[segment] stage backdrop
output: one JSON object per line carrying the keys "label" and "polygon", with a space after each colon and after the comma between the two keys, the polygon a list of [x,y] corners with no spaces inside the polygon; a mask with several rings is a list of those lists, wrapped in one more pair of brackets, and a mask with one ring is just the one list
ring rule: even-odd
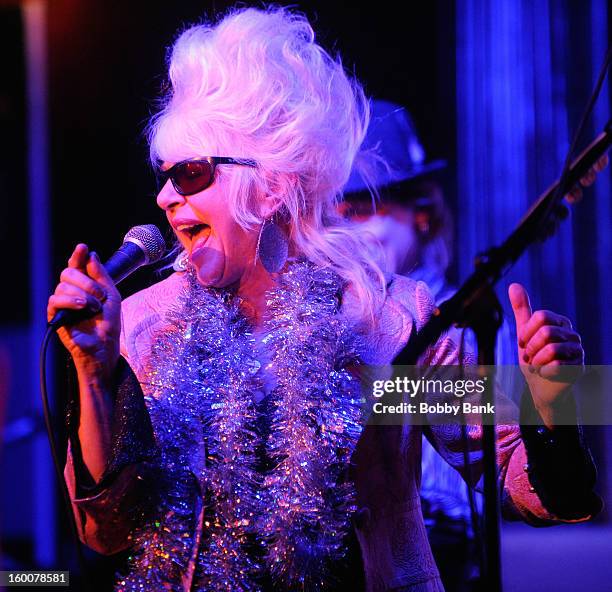
{"label": "stage backdrop", "polygon": [[[608,41],[608,6],[604,0],[592,0],[588,2],[507,0],[458,0],[456,4],[457,26],[457,198],[458,276],[465,277],[472,268],[472,256],[489,246],[499,244],[516,225],[529,206],[560,174],[569,145],[605,57]],[[511,320],[505,288],[512,281],[522,281],[528,286],[534,307],[553,309],[573,319],[582,336],[588,364],[612,364],[612,202],[609,167],[597,180],[551,240],[530,249],[502,283],[499,292]],[[611,499],[610,465],[611,429],[591,430],[590,435],[600,468],[601,490]],[[586,129],[580,148],[601,132],[610,115],[609,84],[607,80]]]}

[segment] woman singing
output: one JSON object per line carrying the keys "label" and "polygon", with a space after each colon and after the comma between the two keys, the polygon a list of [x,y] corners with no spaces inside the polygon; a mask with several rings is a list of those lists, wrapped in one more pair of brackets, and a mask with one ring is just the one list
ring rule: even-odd
{"label": "woman singing", "polygon": [[[364,426],[359,368],[388,364],[433,312],[433,300],[425,284],[382,273],[362,236],[337,214],[337,206],[368,126],[369,108],[361,86],[316,41],[307,19],[285,8],[234,10],[216,24],[200,24],[184,31],[173,46],[169,66],[170,88],[160,112],[149,122],[151,157],[164,181],[157,199],[178,239],[177,256],[171,276],[123,301],[95,254],[82,244],[75,248],[48,305],[50,319],[59,309],[92,308],[97,316],[58,332],[75,363],[79,385],[79,412],[73,417],[65,473],[82,542],[104,555],[130,549],[126,566],[116,577],[115,590],[247,591],[260,590],[443,590],[422,522],[419,498],[421,426]],[[554,430],[558,403],[568,385],[548,381],[545,373],[528,374],[533,410],[539,412],[550,447],[516,424],[498,426],[498,459],[504,511],[535,524],[587,520],[599,507],[592,488],[592,467],[577,430]],[[567,319],[548,311],[532,314],[525,290],[516,285],[510,295],[517,317],[521,354],[530,364],[552,370],[558,364],[582,364],[581,341]],[[465,467],[459,429],[433,425],[427,433],[435,448],[474,485],[481,472],[480,427],[471,427],[469,463]],[[423,365],[462,363],[457,336],[451,331],[422,359]],[[563,459],[563,473],[573,485],[556,496],[559,485],[548,472],[535,471],[542,455]]]}

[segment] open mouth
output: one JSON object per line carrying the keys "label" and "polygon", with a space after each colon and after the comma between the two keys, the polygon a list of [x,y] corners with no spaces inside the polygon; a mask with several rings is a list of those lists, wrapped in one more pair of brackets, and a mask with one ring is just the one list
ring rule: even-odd
{"label": "open mouth", "polygon": [[177,230],[191,242],[191,250],[192,252],[201,247],[206,242],[210,235],[211,229],[207,224],[200,223],[191,225],[185,224],[177,226]]}

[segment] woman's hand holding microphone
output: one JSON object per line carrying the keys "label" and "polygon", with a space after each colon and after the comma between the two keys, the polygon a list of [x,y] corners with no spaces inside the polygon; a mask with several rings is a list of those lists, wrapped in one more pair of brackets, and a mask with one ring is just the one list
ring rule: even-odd
{"label": "woman's hand holding microphone", "polygon": [[95,253],[89,253],[87,246],[83,244],[78,244],[68,261],[68,267],[63,270],[60,276],[60,281],[48,302],[47,315],[49,321],[61,309],[81,310],[86,308],[96,313],[93,317],[72,325],[58,329],[58,335],[66,348],[70,353],[80,376],[108,380],[113,374],[119,355],[119,345],[121,298],[114,284]]}
{"label": "woman's hand holding microphone", "polygon": [[78,244],[70,257],[67,266],[61,273],[60,281],[48,302],[47,315],[49,321],[61,309],[80,310],[87,308],[97,313],[92,317],[75,324],[59,328],[57,332],[63,344],[72,356],[78,376],[80,397],[80,420],[78,433],[84,462],[95,483],[103,474],[110,452],[111,433],[110,429],[113,409],[112,382],[119,357],[119,349],[121,298],[113,282],[95,253],[90,253],[86,245]]}

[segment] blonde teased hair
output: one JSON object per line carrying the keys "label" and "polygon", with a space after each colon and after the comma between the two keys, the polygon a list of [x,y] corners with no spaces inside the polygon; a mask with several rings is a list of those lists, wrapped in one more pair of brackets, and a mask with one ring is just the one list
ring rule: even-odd
{"label": "blonde teased hair", "polygon": [[271,198],[286,224],[292,249],[320,266],[331,267],[348,283],[359,304],[359,317],[372,320],[385,294],[385,279],[368,240],[337,213],[337,206],[369,124],[369,104],[359,83],[347,75],[339,58],[335,59],[316,43],[313,30],[304,16],[284,8],[270,7],[263,10],[252,8],[232,10],[216,24],[199,24],[184,30],[172,48],[169,61],[170,88],[161,111],[149,123],[151,160],[173,162],[197,156],[210,155],[252,158],[258,162],[257,168],[233,166],[219,171],[229,179],[229,204],[231,216],[244,228],[252,228],[263,222],[258,206],[261,197]]}

